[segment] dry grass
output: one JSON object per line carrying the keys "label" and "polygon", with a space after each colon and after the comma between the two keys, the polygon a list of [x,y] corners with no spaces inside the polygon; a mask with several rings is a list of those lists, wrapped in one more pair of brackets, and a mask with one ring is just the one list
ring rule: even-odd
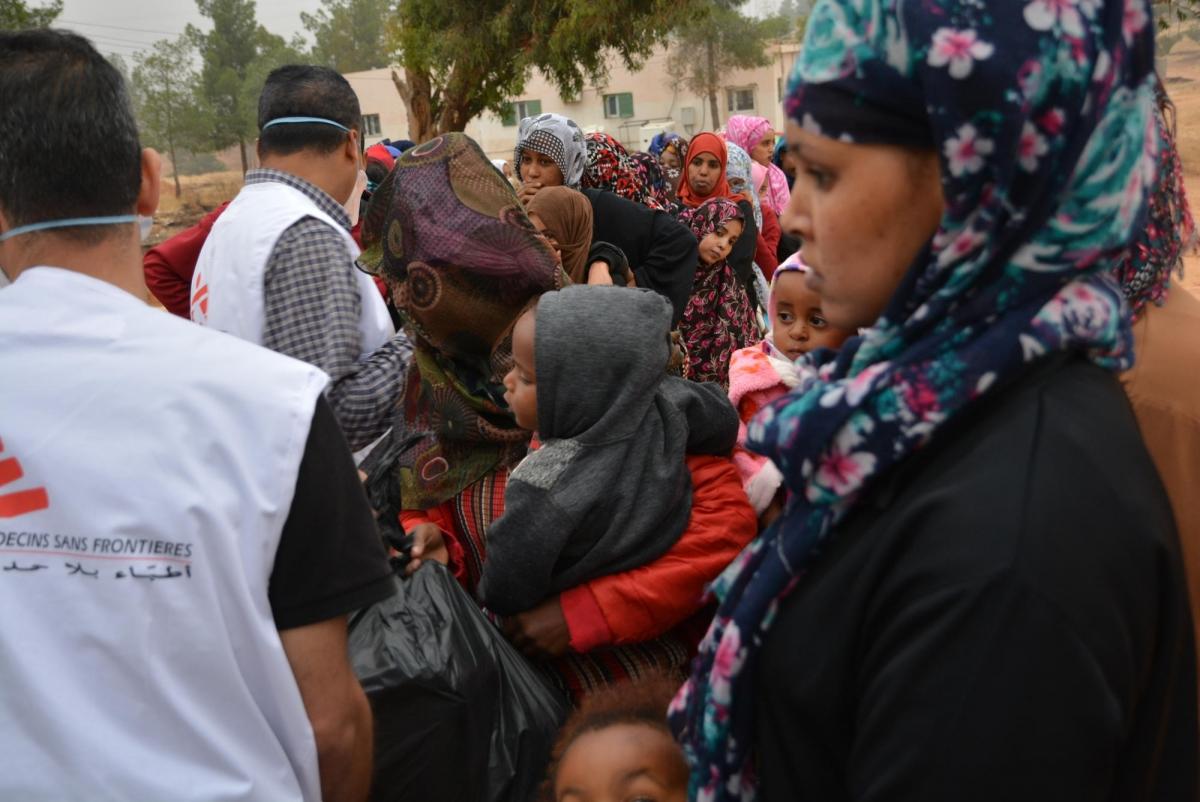
{"label": "dry grass", "polygon": [[152,246],[195,224],[203,215],[235,196],[242,186],[242,173],[239,170],[181,177],[181,197],[175,198],[173,178],[165,177],[153,228],[147,245]]}

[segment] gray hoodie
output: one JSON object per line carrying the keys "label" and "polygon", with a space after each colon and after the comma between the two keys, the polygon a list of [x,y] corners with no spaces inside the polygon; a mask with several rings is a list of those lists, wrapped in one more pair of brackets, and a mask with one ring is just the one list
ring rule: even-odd
{"label": "gray hoodie", "polygon": [[534,353],[541,448],[529,454],[510,474],[505,494],[505,513],[488,531],[486,557],[478,593],[484,604],[498,614],[511,615],[530,609],[548,597],[592,579],[643,565],[666,552],[686,529],[691,509],[691,480],[685,462],[685,454],[729,454],[736,441],[739,420],[725,393],[715,384],[696,384],[666,374],[672,306],[652,291],[596,286],[573,286],[543,295],[537,308]]}

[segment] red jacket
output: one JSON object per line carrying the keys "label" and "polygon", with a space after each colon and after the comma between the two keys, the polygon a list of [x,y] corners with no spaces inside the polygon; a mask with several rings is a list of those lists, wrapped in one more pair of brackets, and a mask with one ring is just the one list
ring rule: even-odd
{"label": "red jacket", "polygon": [[[168,312],[190,320],[190,286],[197,261],[203,246],[214,224],[230,202],[226,202],[205,216],[194,226],[161,243],[147,252],[144,258],[144,273],[147,286]],[[382,279],[373,277],[374,282],[386,301],[389,297],[389,293]],[[361,222],[352,229],[352,236],[361,248],[360,231]]]}
{"label": "red jacket", "polygon": [[194,226],[161,243],[147,252],[144,257],[144,274],[147,287],[170,313],[190,320],[190,284],[200,252],[216,220],[230,203],[226,202],[205,216]]}
{"label": "red jacket", "polygon": [[754,259],[762,271],[766,279],[770,281],[779,263],[777,253],[782,233],[778,218],[773,209],[764,204],[761,209],[763,222],[757,243]]}
{"label": "red jacket", "polygon": [[[757,534],[757,517],[746,496],[738,472],[729,458],[690,455],[686,460],[693,480],[693,505],[687,530],[667,553],[650,563],[623,573],[601,577],[564,592],[559,598],[575,652],[584,653],[605,645],[639,643],[666,634],[701,609],[704,590]],[[452,570],[463,581],[463,549],[449,502],[431,510],[402,512],[400,520],[407,530],[421,523],[436,523],[446,536]]]}

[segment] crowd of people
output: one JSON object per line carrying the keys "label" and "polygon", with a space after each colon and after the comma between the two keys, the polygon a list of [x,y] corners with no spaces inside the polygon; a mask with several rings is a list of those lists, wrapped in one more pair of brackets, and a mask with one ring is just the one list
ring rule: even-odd
{"label": "crowd of people", "polygon": [[347,654],[348,615],[389,598],[404,578],[439,562],[573,710],[546,765],[546,800],[1196,800],[1199,753],[1196,644],[1200,589],[1200,300],[1170,285],[1193,238],[1169,99],[1154,69],[1154,27],[1147,0],[1030,0],[1019,15],[999,0],[904,3],[820,0],[788,89],[784,137],[763,117],[731,116],[720,131],[659,135],[644,154],[555,112],[521,120],[511,160],[492,160],[465,134],[363,146],[358,98],[333,69],[295,65],[272,71],[258,101],[258,162],[235,199],[143,255],[140,234],[157,204],[162,163],[140,144],[124,80],[83,37],[51,30],[0,34],[0,267],[11,284],[0,291],[0,600],[3,673],[0,797],[18,799],[364,800],[371,791],[373,714]]}

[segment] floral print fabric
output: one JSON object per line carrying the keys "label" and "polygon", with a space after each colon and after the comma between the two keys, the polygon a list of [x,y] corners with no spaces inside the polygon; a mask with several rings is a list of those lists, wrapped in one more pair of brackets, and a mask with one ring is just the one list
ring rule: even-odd
{"label": "floral print fabric", "polygon": [[1112,275],[1143,218],[1160,142],[1153,119],[1153,35],[1147,0],[820,0],[812,13],[787,104],[788,115],[808,130],[833,139],[935,148],[941,157],[945,209],[939,230],[877,322],[834,355],[822,351],[817,370],[792,393],[767,407],[749,426],[747,445],[779,466],[790,493],[786,514],[746,549],[711,588],[719,607],[690,678],[671,707],[671,720],[692,765],[691,798],[711,802],[755,799],[752,680],[758,655],[780,602],[802,579],[839,522],[872,482],[929,441],[946,422],[1050,353],[1076,350],[1109,368],[1124,369],[1132,360],[1128,314]]}
{"label": "floral print fabric", "polygon": [[[688,377],[693,381],[718,383],[728,391],[730,358],[734,352],[758,341],[761,336],[746,290],[726,260],[711,265],[699,264],[691,295],[685,308],[680,327],[688,357]],[[722,198],[713,198],[695,208],[684,211],[679,218],[700,241],[728,221],[742,219],[742,214],[736,202]]]}
{"label": "floral print fabric", "polygon": [[593,133],[586,135],[587,164],[582,181],[583,187],[608,191],[655,210],[665,210],[649,184],[650,179],[630,156],[624,146],[609,134]]}

